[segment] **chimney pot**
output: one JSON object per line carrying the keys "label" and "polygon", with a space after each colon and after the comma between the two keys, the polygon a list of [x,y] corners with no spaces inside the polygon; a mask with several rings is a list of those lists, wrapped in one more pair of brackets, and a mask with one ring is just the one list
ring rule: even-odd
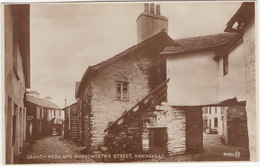
{"label": "chimney pot", "polygon": [[151,3],[150,6],[150,13],[154,13],[152,14],[156,13],[154,11],[154,3]]}
{"label": "chimney pot", "polygon": [[157,15],[161,15],[160,9],[160,5],[156,5],[156,13]]}
{"label": "chimney pot", "polygon": [[149,12],[149,3],[144,3],[144,12]]}

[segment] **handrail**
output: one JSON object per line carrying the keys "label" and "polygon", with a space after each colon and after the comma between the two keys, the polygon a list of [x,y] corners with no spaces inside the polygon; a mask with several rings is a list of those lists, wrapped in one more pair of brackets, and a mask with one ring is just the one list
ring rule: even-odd
{"label": "handrail", "polygon": [[169,78],[151,92],[146,96],[139,102],[131,108],[125,113],[121,116],[114,122],[107,127],[104,131],[105,132],[116,123],[118,122],[126,115],[131,111],[138,106],[139,106],[139,104],[147,99],[162,87],[169,82],[170,78]]}

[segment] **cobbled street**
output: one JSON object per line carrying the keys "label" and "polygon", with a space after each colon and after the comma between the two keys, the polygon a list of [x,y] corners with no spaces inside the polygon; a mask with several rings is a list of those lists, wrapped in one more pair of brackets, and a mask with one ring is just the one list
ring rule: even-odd
{"label": "cobbled street", "polygon": [[64,140],[62,136],[49,136],[39,140],[35,140],[35,142],[29,150],[27,154],[24,158],[25,163],[28,164],[50,163],[88,163],[95,162],[93,159],[80,157],[81,153],[79,152],[85,148],[81,146],[77,146],[71,141],[69,141],[65,139]]}
{"label": "cobbled street", "polygon": [[[85,156],[79,152],[85,148],[81,146],[76,146],[76,144],[71,141],[65,139],[61,136],[49,136],[39,140],[35,140],[24,159],[23,163],[30,164],[55,163],[98,163],[95,160]],[[198,154],[192,154],[188,153],[183,155],[178,155],[161,159],[149,159],[137,160],[140,162],[191,162],[198,161],[196,162],[205,161],[248,161],[249,159],[248,150],[244,148],[224,145],[221,141],[219,135],[214,135],[204,134],[204,138],[203,142],[204,148],[203,152]],[[232,155],[237,152],[239,152],[239,156]]]}

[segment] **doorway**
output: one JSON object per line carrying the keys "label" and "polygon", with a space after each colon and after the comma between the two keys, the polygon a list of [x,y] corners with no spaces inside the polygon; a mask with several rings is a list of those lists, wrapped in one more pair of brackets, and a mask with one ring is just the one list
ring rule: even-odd
{"label": "doorway", "polygon": [[167,152],[167,128],[165,127],[162,127],[158,128],[150,128],[149,139],[149,145],[150,153],[159,154],[166,154]]}

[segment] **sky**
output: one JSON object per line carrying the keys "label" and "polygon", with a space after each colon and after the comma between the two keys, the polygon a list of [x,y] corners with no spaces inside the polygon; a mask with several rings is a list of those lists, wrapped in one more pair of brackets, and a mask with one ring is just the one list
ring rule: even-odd
{"label": "sky", "polygon": [[[41,97],[51,96],[54,103],[63,108],[65,107],[65,99],[67,99],[67,106],[75,102],[75,83],[80,81],[87,67],[94,65],[111,57],[119,53],[136,44],[137,44],[136,19],[144,9],[143,3],[120,3],[59,3],[32,4],[30,14],[31,62],[31,90],[35,90],[39,92]],[[168,32],[171,37],[175,39],[206,35],[220,33],[224,31],[226,24],[235,13],[240,6],[242,2],[202,2],[198,3],[188,2],[160,2],[161,8],[161,14],[167,17],[169,21],[169,28]]]}

